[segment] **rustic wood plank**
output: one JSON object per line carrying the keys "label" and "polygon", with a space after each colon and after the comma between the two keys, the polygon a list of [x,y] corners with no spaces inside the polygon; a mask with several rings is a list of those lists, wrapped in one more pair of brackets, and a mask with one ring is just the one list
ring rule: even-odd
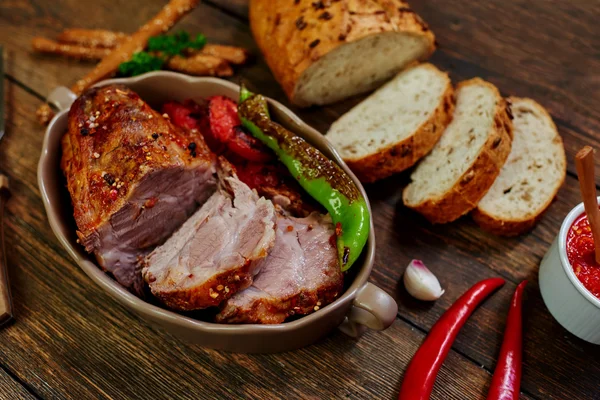
{"label": "rustic wood plank", "polygon": [[[580,200],[575,179],[568,177],[567,183],[541,223],[533,232],[520,238],[502,239],[482,233],[468,217],[446,226],[431,226],[418,216],[398,204],[398,192],[384,188],[401,186],[401,176],[372,186],[367,189],[373,204],[377,233],[376,265],[372,278],[376,284],[395,294],[399,304],[400,314],[424,329],[429,329],[454,300],[470,286],[479,280],[498,275],[508,278],[506,286],[481,307],[479,311],[465,327],[463,333],[457,340],[455,348],[492,370],[501,343],[507,307],[516,282],[526,278],[530,282],[526,291],[525,322],[524,390],[540,398],[563,398],[561,394],[570,393],[576,398],[585,398],[597,390],[597,383],[593,377],[600,373],[600,353],[598,348],[575,338],[559,326],[548,313],[541,299],[537,282],[537,269],[543,255],[556,234],[564,216]],[[447,293],[433,305],[416,301],[407,294],[401,282],[401,274],[412,258],[422,259],[439,278]]]}
{"label": "rustic wood plank", "polygon": [[10,400],[19,399],[23,400],[36,399],[36,397],[27,391],[20,383],[15,380],[4,370],[0,369],[0,400]]}
{"label": "rustic wood plank", "polygon": [[248,0],[209,0],[204,2],[211,5],[212,5],[224,11],[241,19],[246,20],[248,15]]}
{"label": "rustic wood plank", "polygon": [[[0,147],[0,169],[9,174],[14,184],[14,195],[7,208],[7,232],[8,256],[15,300],[17,322],[0,332],[0,361],[44,398],[146,398],[150,396],[165,398],[284,398],[288,399],[327,398],[350,398],[354,399],[395,398],[403,371],[424,336],[422,332],[399,320],[385,333],[369,332],[358,342],[337,332],[316,345],[296,352],[274,355],[240,355],[207,350],[181,342],[161,329],[149,327],[121,307],[93,284],[66,256],[46,223],[38,189],[32,185],[42,137],[31,116],[37,103],[35,98],[13,84],[8,84],[7,95],[10,104],[7,136]],[[435,399],[484,399],[491,374],[452,351],[442,371],[434,393]]]}
{"label": "rustic wood plank", "polygon": [[[373,280],[398,296],[402,315],[426,330],[458,295],[480,278],[501,274],[513,282],[486,303],[458,339],[455,347],[491,370],[500,343],[506,306],[515,282],[525,277],[536,280],[537,264],[558,228],[562,217],[577,201],[576,182],[571,177],[548,215],[534,232],[520,239],[500,239],[483,234],[468,219],[443,227],[431,227],[420,218],[397,205],[405,174],[367,188],[374,205],[378,243],[378,255]],[[598,93],[588,72],[596,69],[597,57],[581,60],[587,52],[562,51],[571,39],[583,49],[597,48],[597,37],[589,34],[596,25],[592,17],[583,16],[577,20],[564,15],[566,11],[539,0],[527,3],[530,10],[523,10],[525,2],[481,2],[477,6],[463,0],[449,6],[433,1],[413,5],[431,24],[443,47],[434,56],[434,63],[451,71],[453,79],[457,80],[479,75],[497,84],[503,92],[532,96],[547,106],[557,119],[570,156],[583,143],[599,143],[595,134]],[[540,300],[537,286],[534,281],[528,290],[529,309],[526,341],[524,389],[542,398],[591,398],[597,392],[595,378],[598,374],[597,350],[569,336],[551,319]],[[73,27],[73,15],[85,11],[80,4],[70,1],[60,9],[39,2],[29,2],[11,15],[0,10],[0,35],[8,38],[10,74],[44,94],[58,83],[69,84],[90,67],[63,60],[32,56],[28,52],[28,40],[36,34],[56,34],[64,27]],[[410,300],[398,284],[403,268],[412,257],[424,258],[436,271],[449,292],[434,306],[425,306]],[[203,31],[213,40],[245,46],[256,51],[246,26],[237,19],[224,16],[212,7],[203,6],[179,25],[193,31]],[[160,7],[156,1],[130,12],[116,13],[108,4],[100,3],[88,26],[127,30],[143,21]],[[252,87],[280,100],[284,97],[259,57],[256,63],[239,71]],[[323,132],[337,116],[359,100],[354,99],[330,108],[302,110],[300,116]],[[513,38],[497,38],[502,27],[529,26],[539,13],[545,22],[524,45],[522,31],[508,29],[502,34]],[[562,48],[551,57],[544,57],[538,52],[527,60],[529,46],[549,49]],[[587,4],[579,0],[571,13],[586,9]],[[521,49],[516,56],[504,40]],[[135,6],[119,3],[118,8],[126,11]],[[466,37],[477,37],[477,50]],[[35,25],[24,25],[26,18],[33,18]],[[34,180],[25,180],[25,187],[36,184]],[[576,79],[584,75],[584,85]]]}

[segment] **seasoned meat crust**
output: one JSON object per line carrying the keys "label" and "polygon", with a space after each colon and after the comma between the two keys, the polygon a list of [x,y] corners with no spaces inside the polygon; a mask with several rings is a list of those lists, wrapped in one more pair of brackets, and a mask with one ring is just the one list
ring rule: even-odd
{"label": "seasoned meat crust", "polygon": [[136,266],[139,258],[167,239],[216,189],[215,159],[200,134],[183,130],[152,109],[135,93],[121,84],[88,89],[73,104],[69,112],[68,131],[62,139],[63,154],[61,166],[66,178],[73,205],[78,237],[88,252],[94,252],[102,268],[112,273],[121,284],[140,294],[142,287],[141,274]]}

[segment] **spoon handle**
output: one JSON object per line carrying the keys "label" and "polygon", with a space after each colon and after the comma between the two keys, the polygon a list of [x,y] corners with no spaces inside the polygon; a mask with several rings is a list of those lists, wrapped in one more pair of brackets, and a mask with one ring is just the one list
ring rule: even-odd
{"label": "spoon handle", "polygon": [[590,146],[584,146],[576,155],[575,161],[585,210],[589,221],[594,241],[596,263],[600,263],[600,212],[596,195],[595,174],[594,151]]}
{"label": "spoon handle", "polygon": [[13,315],[12,303],[8,281],[8,270],[6,260],[6,255],[4,243],[4,232],[3,227],[4,207],[6,202],[10,196],[8,185],[8,178],[5,176],[0,174],[0,326],[12,319]]}

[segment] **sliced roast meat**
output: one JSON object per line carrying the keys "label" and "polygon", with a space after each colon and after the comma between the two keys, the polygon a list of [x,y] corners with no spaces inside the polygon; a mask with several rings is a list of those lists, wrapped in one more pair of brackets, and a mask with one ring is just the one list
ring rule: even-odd
{"label": "sliced roast meat", "polygon": [[143,275],[153,294],[168,307],[177,310],[195,310],[217,305],[251,284],[257,265],[254,261],[265,258],[275,242],[275,210],[271,201],[261,198],[246,185],[234,176],[220,177],[220,187],[212,197],[161,246],[157,247],[144,261]]}
{"label": "sliced roast meat", "polygon": [[94,252],[101,267],[113,274],[119,283],[139,294],[143,287],[138,260],[155,246],[164,242],[216,189],[215,158],[206,145],[201,135],[183,130],[152,109],[135,93],[120,84],[88,89],[73,104],[69,112],[68,131],[63,138],[62,145],[63,154],[61,164],[72,200],[79,239],[88,252]]}
{"label": "sliced roast meat", "polygon": [[337,298],[343,288],[343,275],[340,269],[335,244],[331,239],[334,234],[334,228],[329,216],[313,213],[304,218],[294,218],[280,213],[277,219],[276,242],[268,257],[256,263],[258,272],[253,283],[249,288],[238,293],[223,304],[221,312],[216,317],[217,322],[232,323],[260,323],[265,324],[282,323],[288,316],[309,314],[330,303]]}

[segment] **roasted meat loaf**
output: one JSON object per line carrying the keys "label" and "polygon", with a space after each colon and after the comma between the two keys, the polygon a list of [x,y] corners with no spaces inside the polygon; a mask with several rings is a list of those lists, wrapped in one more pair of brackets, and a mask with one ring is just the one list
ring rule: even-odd
{"label": "roasted meat loaf", "polygon": [[258,272],[251,287],[236,294],[223,304],[221,312],[216,317],[217,322],[236,323],[283,323],[289,316],[309,314],[330,303],[337,298],[343,288],[343,277],[338,260],[336,247],[330,242],[335,232],[330,217],[315,212],[304,218],[296,218],[280,213],[277,219],[276,241],[273,248],[266,258],[256,263]]}
{"label": "roasted meat loaf", "polygon": [[183,131],[151,108],[135,93],[124,86],[111,85],[87,90],[73,104],[69,112],[68,131],[62,139],[62,167],[72,201],[79,240],[86,250],[95,254],[101,267],[112,274],[120,284],[139,294],[143,287],[138,261],[155,246],[163,243],[216,189],[215,158],[206,145],[201,135]]}

